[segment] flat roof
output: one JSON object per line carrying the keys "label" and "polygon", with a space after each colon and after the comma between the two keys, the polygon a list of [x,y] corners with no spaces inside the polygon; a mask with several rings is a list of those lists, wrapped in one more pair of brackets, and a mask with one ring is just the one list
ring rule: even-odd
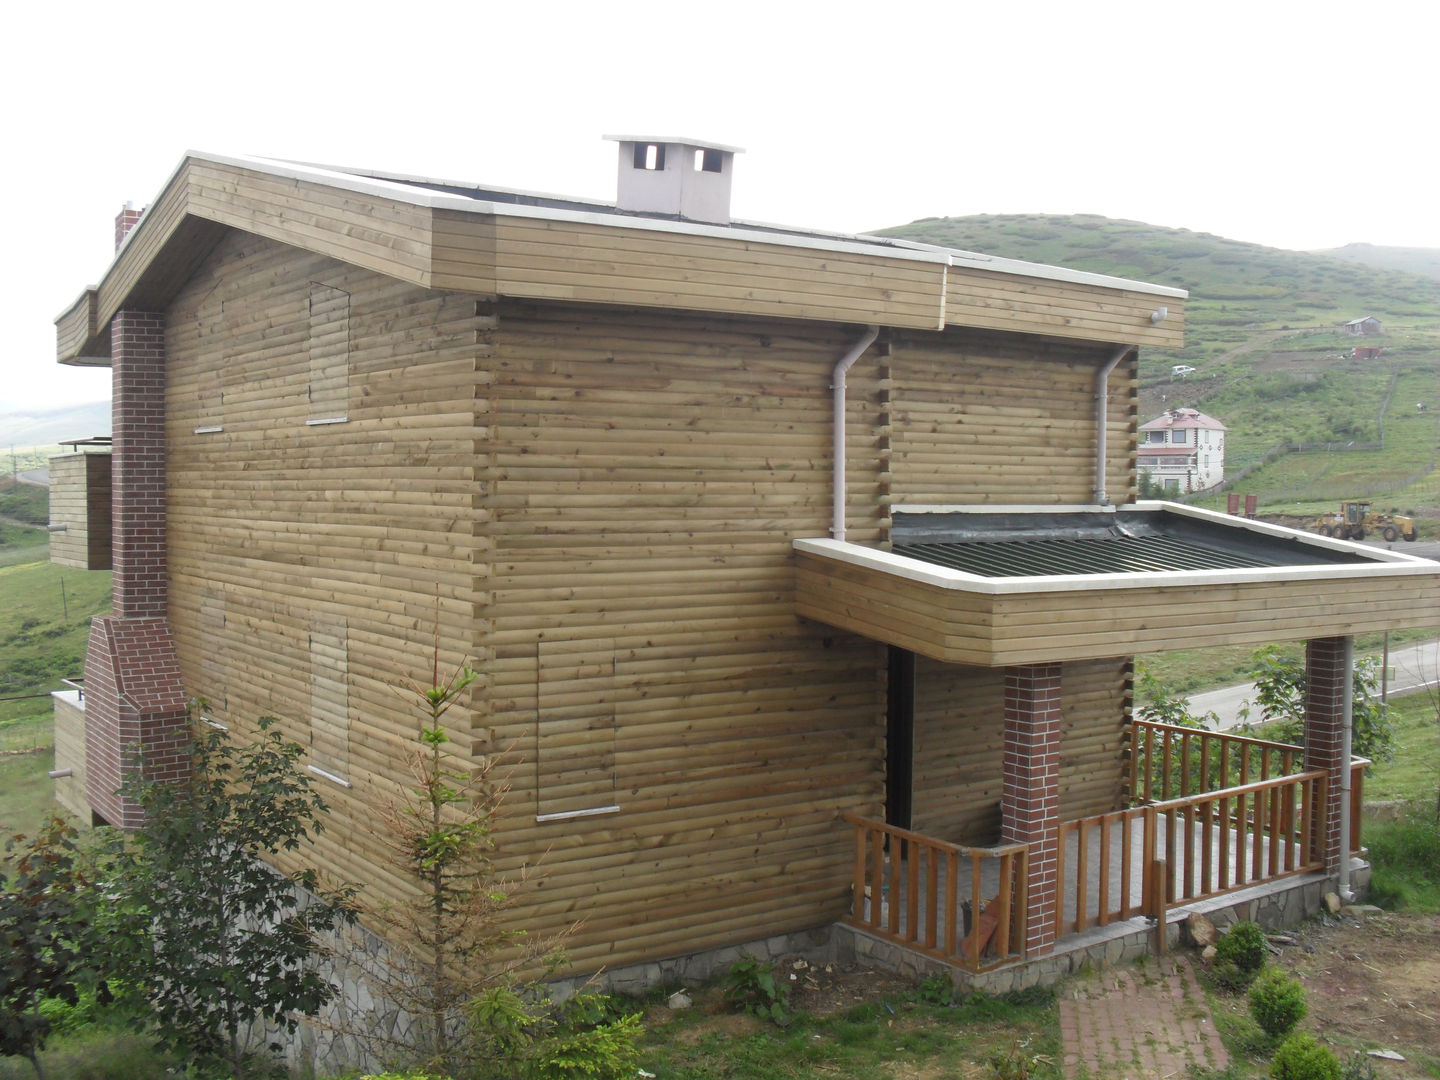
{"label": "flat roof", "polygon": [[1343,565],[1370,562],[1363,553],[1301,544],[1294,539],[1247,532],[1159,511],[1123,510],[1111,513],[895,514],[892,536],[894,554],[988,578],[1108,574],[1134,574],[1269,567]]}

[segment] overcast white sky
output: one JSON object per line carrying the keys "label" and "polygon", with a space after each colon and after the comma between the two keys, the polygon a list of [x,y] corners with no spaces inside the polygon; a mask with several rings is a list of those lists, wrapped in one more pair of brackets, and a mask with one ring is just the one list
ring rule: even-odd
{"label": "overcast white sky", "polygon": [[149,203],[188,149],[346,164],[604,199],[614,198],[615,149],[603,133],[686,135],[740,146],[732,205],[740,218],[858,232],[927,217],[1009,212],[1098,213],[1301,250],[1355,242],[1440,247],[1436,57],[1440,9],[1435,3],[1215,2],[1188,5],[1110,2],[807,3],[683,0],[660,3],[309,3],[93,3],[12,7],[0,67],[7,166],[1,176],[9,235],[0,294],[6,307],[0,411],[55,407],[108,397],[108,373],[55,366],[53,319],[104,272],[112,255],[114,216],[124,202]]}

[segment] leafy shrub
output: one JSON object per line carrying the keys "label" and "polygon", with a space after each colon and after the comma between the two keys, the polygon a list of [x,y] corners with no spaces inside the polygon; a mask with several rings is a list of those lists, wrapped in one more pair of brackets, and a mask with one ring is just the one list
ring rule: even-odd
{"label": "leafy shrub", "polygon": [[638,1041],[643,1032],[639,1013],[580,1029],[560,1030],[538,1045],[538,1051],[526,1065],[523,1074],[526,1080],[625,1080],[636,1075],[640,1054]]}
{"label": "leafy shrub", "polygon": [[922,980],[916,994],[922,1002],[934,1005],[948,1006],[954,1003],[955,997],[954,983],[948,974],[936,971],[929,974]]}
{"label": "leafy shrub", "polygon": [[788,1022],[788,1003],[790,987],[784,980],[776,977],[771,962],[763,962],[749,956],[743,956],[731,966],[726,977],[725,997],[743,1011],[781,1025]]}
{"label": "leafy shrub", "polygon": [[1249,994],[1251,1014],[1263,1030],[1272,1037],[1278,1038],[1291,1032],[1307,1012],[1303,988],[1298,981],[1281,969],[1272,967],[1262,972],[1251,988]]}
{"label": "leafy shrub", "polygon": [[1216,942],[1217,958],[1219,962],[1233,964],[1241,971],[1253,975],[1263,967],[1267,959],[1268,947],[1263,928],[1252,922],[1239,922],[1232,926],[1227,933]]}
{"label": "leafy shrub", "polygon": [[1376,1073],[1374,1065],[1370,1058],[1363,1052],[1356,1051],[1342,1066],[1342,1080],[1376,1080]]}
{"label": "leafy shrub", "polygon": [[639,1013],[626,1015],[609,995],[579,994],[558,1006],[547,1000],[526,1000],[509,987],[491,987],[481,993],[469,1006],[469,1036],[486,1067],[485,1076],[496,1078],[520,1077],[524,1080],[626,1080],[636,1074],[640,1053],[638,1042],[643,1033]]}
{"label": "leafy shrub", "polygon": [[1313,1036],[1307,1033],[1296,1033],[1285,1040],[1276,1052],[1271,1064],[1270,1075],[1275,1080],[1342,1080],[1342,1072],[1339,1060],[1331,1050],[1320,1045]]}
{"label": "leafy shrub", "polygon": [[995,1080],[1030,1080],[1040,1063],[1038,1055],[1029,1054],[1020,1044],[1012,1044],[1008,1049],[992,1054],[988,1060],[992,1068]]}

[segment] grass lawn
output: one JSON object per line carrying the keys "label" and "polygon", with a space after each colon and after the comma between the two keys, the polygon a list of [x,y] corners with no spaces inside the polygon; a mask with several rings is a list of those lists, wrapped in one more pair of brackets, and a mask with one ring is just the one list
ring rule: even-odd
{"label": "grass lawn", "polygon": [[60,688],[60,679],[81,674],[91,616],[109,612],[112,574],[107,571],[80,571],[41,561],[0,567],[0,698]]}
{"label": "grass lawn", "polygon": [[1372,769],[1365,781],[1365,801],[1411,801],[1424,796],[1433,796],[1440,783],[1440,721],[1437,717],[1437,702],[1430,693],[1422,692],[1393,699],[1390,704],[1390,719],[1398,739],[1394,761]]}
{"label": "grass lawn", "polygon": [[39,825],[57,805],[53,800],[53,783],[47,775],[53,764],[53,750],[48,747],[42,750],[24,753],[0,753],[0,833],[8,837],[18,831],[32,836]]}

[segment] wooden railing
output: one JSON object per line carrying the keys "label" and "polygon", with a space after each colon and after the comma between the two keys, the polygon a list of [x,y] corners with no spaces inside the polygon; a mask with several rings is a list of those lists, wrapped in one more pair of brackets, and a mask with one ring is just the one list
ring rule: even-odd
{"label": "wooden railing", "polygon": [[1130,804],[1137,805],[1150,801],[1164,801],[1289,775],[1301,769],[1304,755],[1303,747],[1221,732],[1137,720],[1133,722],[1130,761]]}
{"label": "wooden railing", "polygon": [[[1059,829],[1057,875],[1067,894],[1075,895],[1073,914],[1057,904],[1056,931],[1059,936],[1141,913],[1153,914],[1175,904],[1206,899],[1262,882],[1323,868],[1323,812],[1328,792],[1327,773],[1318,770],[1288,775],[1063,823]],[[1099,854],[1093,867],[1091,853]]]}
{"label": "wooden railing", "polygon": [[[1133,722],[1130,761],[1130,803],[1160,802],[1294,774],[1304,768],[1304,747],[1234,734],[1137,720]],[[1361,828],[1365,772],[1373,762],[1366,758],[1352,757],[1350,807],[1352,855],[1363,851]]]}
{"label": "wooden railing", "polygon": [[[1025,955],[1028,848],[1020,843],[989,848],[959,846],[848,813],[843,817],[854,826],[855,845],[852,912],[844,921],[877,936],[976,972]],[[968,875],[969,881],[962,894],[961,880]]]}

